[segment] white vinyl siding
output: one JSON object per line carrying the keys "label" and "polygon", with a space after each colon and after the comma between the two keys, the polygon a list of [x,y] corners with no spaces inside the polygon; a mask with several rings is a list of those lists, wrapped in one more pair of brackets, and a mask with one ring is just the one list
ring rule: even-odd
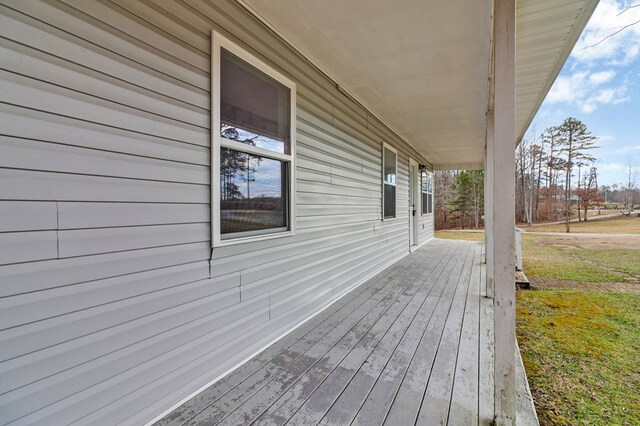
{"label": "white vinyl siding", "polygon": [[[1,57],[0,84],[0,122],[4,133],[0,143],[0,297],[0,313],[4,319],[0,331],[0,423],[79,424],[127,423],[144,425],[386,266],[408,253],[408,157],[427,161],[358,104],[343,95],[334,84],[233,1],[137,2],[118,0],[112,2],[4,0],[0,6]],[[211,249],[211,98],[210,41],[214,29],[297,83],[294,216],[296,235]],[[397,219],[382,222],[380,181],[382,140],[397,148]],[[422,222],[420,242],[432,235],[432,222]]]}

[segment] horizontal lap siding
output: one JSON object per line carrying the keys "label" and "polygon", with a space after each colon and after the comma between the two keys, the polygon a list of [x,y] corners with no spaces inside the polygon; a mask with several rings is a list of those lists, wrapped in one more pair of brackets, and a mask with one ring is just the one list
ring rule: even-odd
{"label": "horizontal lap siding", "polygon": [[[421,157],[360,106],[337,90],[334,84],[233,2],[155,2],[56,0],[33,1],[7,0],[0,7],[0,123],[0,423],[86,424],[123,422],[135,424],[150,420],[408,252],[408,160]],[[211,249],[210,170],[210,30],[222,32],[294,80],[298,87],[296,235],[289,237]],[[397,219],[381,221],[381,148],[384,141],[398,149]],[[431,221],[425,215],[420,238],[430,236]]]}

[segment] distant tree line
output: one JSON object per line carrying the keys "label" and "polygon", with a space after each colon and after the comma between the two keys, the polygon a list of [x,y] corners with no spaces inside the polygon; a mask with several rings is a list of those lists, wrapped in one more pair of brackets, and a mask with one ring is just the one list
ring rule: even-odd
{"label": "distant tree line", "polygon": [[[569,232],[571,219],[586,220],[589,209],[605,207],[604,201],[615,201],[630,210],[639,199],[637,185],[638,168],[628,164],[623,184],[599,187],[596,158],[592,154],[598,138],[589,131],[586,125],[576,118],[568,117],[560,124],[546,129],[540,134],[531,131],[521,142],[516,150],[516,222],[529,224],[537,222],[564,221],[566,231]],[[483,225],[481,220],[484,210],[484,173],[480,171],[444,171],[435,173],[436,191],[436,229],[461,228],[476,228]]]}
{"label": "distant tree line", "polygon": [[470,171],[436,171],[435,176],[435,194],[436,202],[435,217],[436,229],[463,228],[461,229],[482,227],[482,216],[484,212],[484,171],[480,170]]}

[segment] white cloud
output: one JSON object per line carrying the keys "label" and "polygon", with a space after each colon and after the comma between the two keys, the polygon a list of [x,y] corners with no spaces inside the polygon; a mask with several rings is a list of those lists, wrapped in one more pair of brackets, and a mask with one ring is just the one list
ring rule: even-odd
{"label": "white cloud", "polygon": [[640,153],[640,145],[637,145],[633,146],[628,146],[614,150],[614,154],[623,155],[633,153]]}
{"label": "white cloud", "polygon": [[628,1],[601,0],[573,51],[571,57],[582,63],[600,62],[610,65],[622,65],[630,63],[640,56],[640,24],[636,23],[640,18],[640,7],[626,8],[634,3]]}
{"label": "white cloud", "polygon": [[589,80],[592,84],[597,85],[599,85],[607,82],[611,80],[616,74],[616,72],[612,70],[607,70],[609,71],[604,71],[596,72],[592,74],[589,76]]}
{"label": "white cloud", "polygon": [[627,166],[622,163],[602,163],[597,165],[598,175],[598,183],[601,185],[605,185],[620,184],[624,179],[627,172]]}
{"label": "white cloud", "polygon": [[578,71],[569,76],[559,76],[547,96],[546,101],[550,103],[567,103],[575,105],[579,107],[581,111],[588,114],[596,110],[600,104],[618,104],[629,99],[626,95],[627,87],[624,83],[617,86],[601,87],[612,80],[615,76],[616,72],[612,70],[605,70],[591,73],[584,71]]}

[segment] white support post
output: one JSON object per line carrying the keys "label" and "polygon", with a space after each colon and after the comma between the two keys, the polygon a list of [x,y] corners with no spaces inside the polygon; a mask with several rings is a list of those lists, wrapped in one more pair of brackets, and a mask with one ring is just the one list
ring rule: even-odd
{"label": "white support post", "polygon": [[494,267],[494,243],[493,232],[494,228],[493,217],[493,193],[494,171],[494,113],[491,109],[487,114],[486,148],[485,149],[485,251],[486,273],[486,291],[485,296],[489,298],[494,298],[494,284],[495,280]]}
{"label": "white support post", "polygon": [[515,191],[515,6],[515,0],[495,0],[494,9],[494,80],[495,94],[494,111],[493,188],[493,207],[494,285],[495,289],[494,306],[495,359],[495,424],[514,426],[516,418],[515,363]]}

